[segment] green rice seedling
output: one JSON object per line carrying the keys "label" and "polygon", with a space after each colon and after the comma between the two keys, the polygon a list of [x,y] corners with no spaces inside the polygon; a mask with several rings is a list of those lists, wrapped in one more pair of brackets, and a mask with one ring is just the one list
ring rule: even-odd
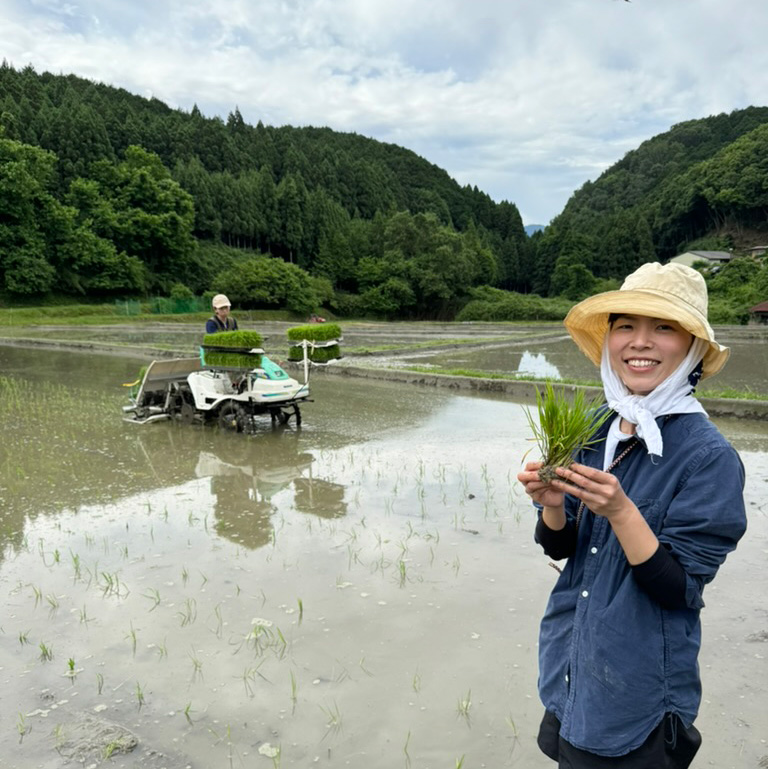
{"label": "green rice seedling", "polygon": [[336,663],[340,665],[340,669],[338,673],[333,676],[333,680],[337,683],[340,683],[348,679],[351,679],[349,672],[345,666],[337,659]]}
{"label": "green rice seedling", "polygon": [[193,666],[192,681],[194,682],[199,678],[203,679],[202,669],[203,665],[201,660],[197,656],[193,647],[190,653],[190,658],[192,662]]}
{"label": "green rice seedling", "polygon": [[292,711],[294,713],[297,702],[297,683],[296,678],[293,671],[290,671],[291,687],[291,693]]}
{"label": "green rice seedling", "polygon": [[130,630],[128,634],[126,634],[125,639],[131,641],[132,649],[133,656],[135,656],[137,647],[137,634],[131,622],[130,625]]}
{"label": "green rice seedling", "polygon": [[102,591],[104,596],[115,594],[119,594],[119,580],[116,574],[114,575],[102,571],[101,576],[103,583]]}
{"label": "green rice seedling", "polygon": [[219,604],[214,607],[214,615],[216,619],[216,627],[214,631],[217,638],[221,638],[223,629],[223,617],[221,609],[221,604]]}
{"label": "green rice seedling", "polygon": [[405,765],[407,769],[411,766],[411,759],[408,751],[409,741],[410,743],[411,733],[409,729],[404,745],[403,750],[405,757]]}
{"label": "green rice seedling", "polygon": [[303,602],[301,598],[298,598],[297,600],[299,612],[298,620],[298,624],[301,625],[303,620],[303,615],[304,611]]}
{"label": "green rice seedling", "polygon": [[373,673],[366,667],[365,663],[365,659],[366,658],[362,657],[359,662],[359,665],[361,669],[367,676],[372,677],[373,677]]}
{"label": "green rice seedling", "polygon": [[326,732],[323,738],[324,739],[331,734],[336,734],[343,731],[343,718],[336,702],[334,701],[333,706],[326,707],[321,705],[319,706],[321,710],[325,715],[327,719],[326,726]]}
{"label": "green rice seedling", "polygon": [[17,731],[19,735],[19,744],[21,744],[25,735],[29,732],[29,728],[26,723],[25,717],[23,713],[19,712],[18,716],[17,725]]}
{"label": "green rice seedling", "polygon": [[31,586],[33,590],[35,598],[35,609],[42,600],[42,591],[34,585]]}
{"label": "green rice seedling", "polygon": [[152,601],[153,603],[149,610],[150,612],[157,608],[161,601],[160,593],[157,589],[151,588],[144,594],[144,597]]}
{"label": "green rice seedling", "polygon": [[40,652],[39,659],[42,661],[51,661],[53,658],[53,650],[52,646],[47,645],[41,641],[39,645]]}
{"label": "green rice seedling", "polygon": [[471,688],[464,698],[458,700],[457,707],[457,715],[464,718],[469,726],[470,720],[470,710],[472,705],[471,696]]}
{"label": "green rice seedling", "polygon": [[259,670],[264,661],[262,659],[256,667],[246,667],[243,672],[242,677],[247,695],[253,698],[254,694],[252,683],[256,681],[257,676],[267,683],[271,683]]}
{"label": "green rice seedling", "polygon": [[103,690],[104,681],[104,677],[101,673],[97,673],[96,675],[97,681],[97,689],[98,695],[101,695]]}
{"label": "green rice seedling", "polygon": [[120,750],[120,743],[117,741],[113,741],[104,746],[103,755],[104,759],[110,759],[114,754]]}
{"label": "green rice seedling", "polygon": [[533,438],[539,449],[543,463],[538,475],[544,484],[556,479],[555,467],[569,467],[576,453],[583,448],[596,444],[595,433],[613,413],[609,410],[598,411],[604,400],[601,395],[588,401],[582,389],[576,391],[570,403],[562,389],[556,391],[550,382],[547,382],[543,393],[536,388],[537,420],[529,409],[525,409],[527,419],[533,433]]}
{"label": "green rice seedling", "polygon": [[185,601],[185,610],[177,612],[177,615],[180,619],[181,626],[184,627],[195,622],[197,615],[197,605],[194,598],[187,598]]}
{"label": "green rice seedling", "polygon": [[458,759],[456,759],[455,765],[455,769],[462,769],[464,764],[465,756],[463,755]]}
{"label": "green rice seedling", "polygon": [[79,555],[73,553],[70,549],[70,555],[72,562],[74,570],[74,578],[76,581],[80,579],[81,575],[81,566],[80,559]]}
{"label": "green rice seedling", "polygon": [[87,628],[89,622],[91,621],[87,614],[87,610],[84,604],[83,607],[79,612],[79,620],[81,624],[85,624]]}
{"label": "green rice seedling", "polygon": [[138,681],[136,683],[135,695],[136,695],[138,709],[140,710],[144,704],[145,700],[144,690]]}
{"label": "green rice seedling", "polygon": [[62,724],[57,724],[53,729],[51,733],[55,740],[58,746],[59,746],[63,743],[65,735],[65,731]]}
{"label": "green rice seedling", "polygon": [[421,675],[417,670],[414,674],[412,681],[412,687],[415,693],[419,693],[421,689],[422,681]]}
{"label": "green rice seedling", "polygon": [[287,647],[287,642],[282,632],[279,627],[276,627],[277,638],[274,644],[274,650],[276,655],[278,659],[283,659],[285,655]]}
{"label": "green rice seedling", "polygon": [[19,633],[19,641],[21,646],[23,646],[30,643],[28,636],[30,631],[26,630]]}
{"label": "green rice seedling", "polygon": [[191,718],[192,708],[192,704],[190,700],[187,704],[184,710],[184,714],[187,721],[191,726],[193,722]]}
{"label": "green rice seedling", "polygon": [[167,645],[167,639],[164,638],[164,641],[160,644],[157,645],[158,655],[160,659],[167,658],[168,654]]}

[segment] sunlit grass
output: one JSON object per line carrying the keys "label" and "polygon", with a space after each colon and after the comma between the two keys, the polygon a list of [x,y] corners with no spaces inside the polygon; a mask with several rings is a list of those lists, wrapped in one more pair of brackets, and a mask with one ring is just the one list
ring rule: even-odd
{"label": "sunlit grass", "polygon": [[[603,389],[600,380],[566,377],[555,380],[529,375],[496,372],[477,369],[455,368],[432,366],[406,365],[397,369],[427,374],[507,381],[515,381],[537,383],[541,384],[549,382],[556,385],[574,385],[582,387],[594,387]],[[735,388],[723,388],[719,389],[705,389],[694,394],[698,399],[717,398],[764,401],[768,399],[768,393],[760,393],[748,388],[742,390]]]}

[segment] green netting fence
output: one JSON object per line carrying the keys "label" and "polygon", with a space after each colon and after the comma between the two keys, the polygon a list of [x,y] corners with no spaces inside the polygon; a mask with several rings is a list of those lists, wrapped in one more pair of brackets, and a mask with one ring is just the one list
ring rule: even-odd
{"label": "green netting fence", "polygon": [[154,297],[144,302],[137,300],[120,300],[115,302],[115,311],[117,315],[126,316],[139,315],[143,313],[167,315],[172,314],[183,314],[210,311],[210,303],[208,299],[202,297],[180,298]]}

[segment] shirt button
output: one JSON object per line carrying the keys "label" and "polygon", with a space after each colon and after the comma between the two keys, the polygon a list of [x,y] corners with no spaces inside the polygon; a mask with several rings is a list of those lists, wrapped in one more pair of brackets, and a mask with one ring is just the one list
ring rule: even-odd
{"label": "shirt button", "polygon": [[565,682],[568,683],[569,681],[569,675],[566,674],[565,677]]}
{"label": "shirt button", "polygon": [[582,597],[586,598],[588,595],[589,594],[587,590],[584,590],[582,593]]}
{"label": "shirt button", "polygon": [[591,549],[591,553],[594,554],[596,554],[598,551],[597,547],[592,547]]}

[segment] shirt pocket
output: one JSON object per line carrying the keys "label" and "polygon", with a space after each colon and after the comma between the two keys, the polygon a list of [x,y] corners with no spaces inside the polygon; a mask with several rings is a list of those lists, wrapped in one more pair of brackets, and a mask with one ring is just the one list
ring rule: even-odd
{"label": "shirt pocket", "polygon": [[[663,522],[662,505],[659,499],[631,499],[655,535],[659,535]],[[608,540],[608,554],[610,558],[626,561],[626,557],[622,548],[618,540],[615,536],[610,536]],[[608,529],[610,532],[610,525]]]}

